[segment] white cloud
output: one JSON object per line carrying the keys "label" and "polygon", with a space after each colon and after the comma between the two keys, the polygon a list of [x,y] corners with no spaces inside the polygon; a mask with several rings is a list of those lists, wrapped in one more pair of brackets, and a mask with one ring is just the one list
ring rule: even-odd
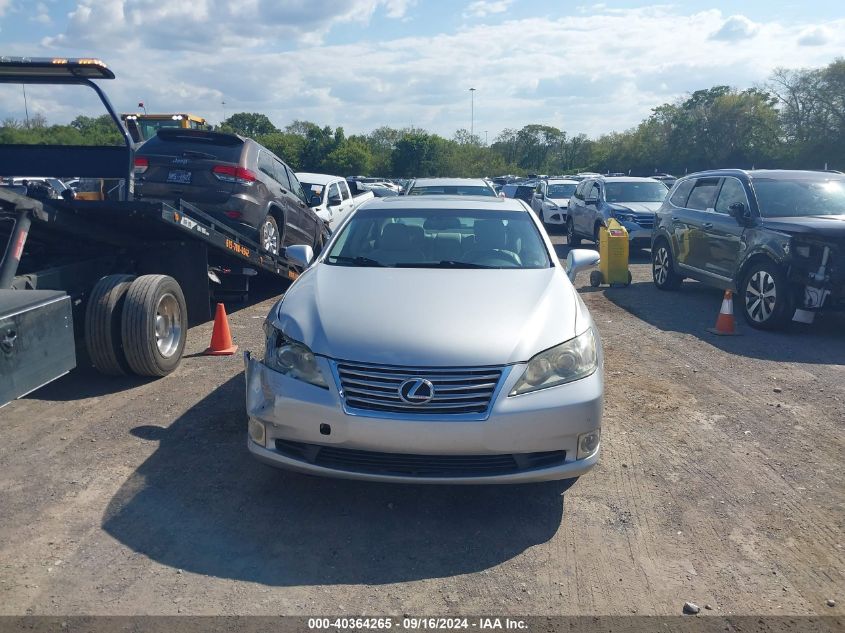
{"label": "white cloud", "polygon": [[93,45],[115,49],[127,49],[140,43],[150,48],[174,50],[210,50],[256,48],[283,43],[319,43],[332,28],[339,24],[366,23],[380,7],[389,18],[402,18],[416,0],[249,0],[192,0],[188,2],[162,2],[158,0],[80,0],[69,16],[65,32],[44,39],[43,44],[49,47],[87,48]]}
{"label": "white cloud", "polygon": [[467,6],[463,13],[463,17],[484,17],[491,14],[503,13],[508,10],[514,0],[476,0]]}
{"label": "white cloud", "polygon": [[802,31],[798,40],[799,45],[806,46],[821,46],[829,43],[833,37],[830,29],[822,26],[808,28]]}
{"label": "white cloud", "polygon": [[[226,99],[226,112],[251,111],[264,112],[280,127],[298,118],[345,128],[348,133],[366,132],[382,125],[401,127],[412,124],[449,136],[470,124],[469,87],[475,87],[475,129],[490,131],[490,140],[504,127],[518,128],[528,123],[544,123],[574,132],[593,134],[628,128],[647,116],[652,108],[694,90],[724,84],[745,87],[764,81],[775,67],[821,67],[841,54],[841,42],[845,40],[845,19],[827,22],[830,41],[813,46],[800,46],[799,39],[820,25],[770,20],[754,25],[756,36],[731,47],[710,38],[731,20],[716,9],[689,14],[676,7],[592,10],[589,21],[576,13],[555,19],[545,16],[507,20],[498,24],[466,23],[455,33],[389,39],[389,35],[348,44],[288,42],[283,49],[273,43],[286,33],[279,11],[287,11],[287,19],[313,30],[370,19],[373,11],[391,11],[386,2],[311,0],[311,4],[331,4],[335,12],[318,19],[300,3],[287,2],[268,14],[262,29],[248,29],[230,16],[229,5],[251,16],[262,0],[244,0],[224,6],[216,0],[193,0],[191,6],[195,21],[178,13],[184,5],[153,0],[100,0],[80,5],[64,32],[68,42],[86,41],[85,53],[100,56],[114,68],[119,80],[104,85],[118,109],[132,109],[141,98],[154,110],[195,112],[217,123],[222,115],[220,102]],[[72,54],[69,43],[52,42],[58,54]],[[21,45],[6,54],[35,54]],[[410,4],[391,5],[406,15]],[[172,50],[177,37],[184,50]]]}
{"label": "white cloud", "polygon": [[730,17],[723,23],[721,27],[710,36],[711,39],[731,42],[744,40],[754,37],[759,30],[759,26],[745,16],[739,15],[735,15]]}

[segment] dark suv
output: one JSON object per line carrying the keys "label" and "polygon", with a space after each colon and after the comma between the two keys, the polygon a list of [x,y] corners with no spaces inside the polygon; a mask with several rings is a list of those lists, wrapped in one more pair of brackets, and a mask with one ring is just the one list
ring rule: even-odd
{"label": "dark suv", "polygon": [[293,171],[271,152],[251,139],[236,135],[199,130],[164,128],[137,149],[135,161],[136,197],[146,199],[185,200],[223,222],[246,232],[257,239],[262,249],[277,255],[282,247],[293,244],[307,244],[319,252],[324,234],[323,222],[310,207],[303,190]]}
{"label": "dark suv", "polygon": [[652,248],[654,284],[661,290],[674,290],[686,276],[720,288],[737,290],[740,309],[750,326],[763,329],[783,327],[792,318],[811,323],[815,310],[845,308],[845,176],[822,172],[774,170],[717,170],[693,174],[679,179],[658,213]]}

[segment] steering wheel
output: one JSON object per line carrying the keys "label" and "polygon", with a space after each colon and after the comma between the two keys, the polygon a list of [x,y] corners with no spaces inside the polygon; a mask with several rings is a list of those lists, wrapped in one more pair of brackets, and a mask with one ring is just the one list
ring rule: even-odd
{"label": "steering wheel", "polygon": [[515,253],[501,249],[486,249],[484,250],[471,251],[466,255],[470,262],[481,264],[483,260],[489,259],[501,261],[513,264],[520,267],[522,264],[520,257]]}

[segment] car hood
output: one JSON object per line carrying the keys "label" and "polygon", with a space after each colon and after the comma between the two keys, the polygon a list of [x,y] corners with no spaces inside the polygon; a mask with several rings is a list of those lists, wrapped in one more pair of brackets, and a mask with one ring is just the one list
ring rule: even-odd
{"label": "car hood", "polygon": [[814,216],[787,217],[777,218],[763,218],[762,223],[764,228],[794,235],[799,235],[833,239],[838,241],[845,240],[845,215],[818,215]]}
{"label": "car hood", "polygon": [[622,210],[623,209],[635,212],[636,213],[653,213],[660,209],[662,202],[620,202],[618,203],[609,203],[613,208]]}
{"label": "car hood", "polygon": [[569,204],[570,198],[566,197],[568,198],[548,198],[553,202],[557,205],[557,206],[565,208],[569,206]]}
{"label": "car hood", "polygon": [[305,344],[316,354],[342,360],[406,366],[473,366],[502,365],[529,360],[534,354],[576,336],[576,318],[584,330],[589,315],[582,315],[575,290],[560,268],[513,270],[402,269],[334,266],[320,263],[308,270],[291,286],[283,300],[271,312],[274,322],[287,336]]}

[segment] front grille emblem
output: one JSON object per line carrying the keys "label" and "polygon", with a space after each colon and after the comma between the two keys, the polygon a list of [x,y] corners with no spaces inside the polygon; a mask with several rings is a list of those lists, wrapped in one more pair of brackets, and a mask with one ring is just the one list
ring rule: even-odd
{"label": "front grille emblem", "polygon": [[420,378],[413,378],[402,382],[398,389],[399,398],[406,403],[414,405],[423,405],[428,403],[434,398],[435,390],[433,383],[428,380]]}

